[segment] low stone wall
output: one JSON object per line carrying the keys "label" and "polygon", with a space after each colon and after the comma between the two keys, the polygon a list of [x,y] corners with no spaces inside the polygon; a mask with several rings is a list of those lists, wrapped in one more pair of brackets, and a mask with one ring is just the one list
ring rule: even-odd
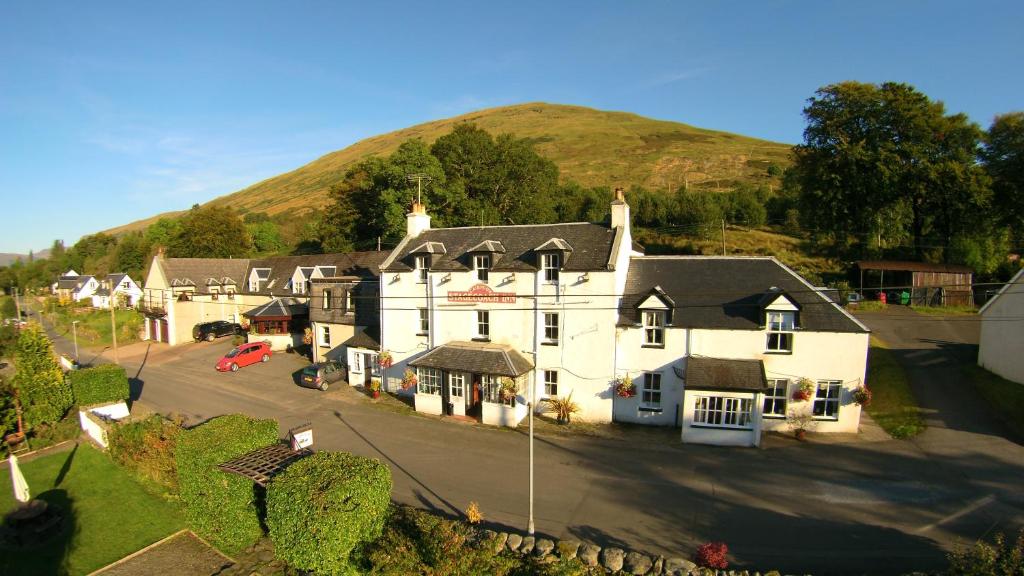
{"label": "low stone wall", "polygon": [[[525,555],[531,555],[541,562],[553,562],[558,558],[575,558],[588,567],[601,567],[612,574],[625,574],[637,576],[762,576],[760,572],[726,570],[716,570],[698,567],[690,560],[680,557],[653,556],[634,551],[628,551],[613,547],[606,548],[572,539],[557,540],[489,530],[485,530],[481,533],[484,538],[494,538],[495,554],[507,550]],[[779,576],[778,571],[764,572],[764,576]]]}
{"label": "low stone wall", "polygon": [[125,401],[117,403],[80,407],[79,412],[81,428],[95,443],[104,449],[108,448],[108,439],[107,434],[111,426],[111,422],[129,417],[129,410]]}

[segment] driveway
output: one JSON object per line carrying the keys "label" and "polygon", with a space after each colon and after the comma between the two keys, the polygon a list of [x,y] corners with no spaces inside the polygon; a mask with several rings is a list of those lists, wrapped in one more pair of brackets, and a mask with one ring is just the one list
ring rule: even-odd
{"label": "driveway", "polygon": [[[719,539],[728,543],[737,567],[821,574],[893,574],[942,568],[946,551],[956,542],[970,541],[1023,519],[1017,488],[998,479],[1024,476],[1024,458],[984,451],[955,452],[951,457],[916,443],[890,440],[869,443],[858,437],[820,438],[803,444],[782,436],[769,436],[761,449],[681,446],[667,429],[659,442],[656,431],[621,440],[580,437],[538,437],[535,443],[535,514],[538,533],[559,537],[572,537],[672,556],[689,556],[700,543]],[[317,448],[343,450],[378,458],[392,467],[395,500],[457,516],[474,500],[489,521],[498,529],[525,530],[528,504],[528,440],[523,430],[495,429],[382,410],[354,391],[339,385],[324,393],[295,386],[291,375],[304,364],[300,358],[282,353],[264,365],[245,368],[234,374],[215,373],[213,361],[231,347],[226,341],[168,348],[158,343],[121,358],[132,379],[137,402],[161,413],[181,413],[192,423],[232,411],[278,419],[282,432],[298,424],[313,423]]]}

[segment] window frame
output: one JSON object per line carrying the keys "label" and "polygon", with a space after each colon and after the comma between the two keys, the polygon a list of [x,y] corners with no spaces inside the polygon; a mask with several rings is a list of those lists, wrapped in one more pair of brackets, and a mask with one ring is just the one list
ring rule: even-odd
{"label": "window frame", "polygon": [[[780,419],[785,418],[788,407],[789,391],[790,380],[785,378],[769,378],[768,381],[769,386],[764,398],[762,409],[762,417],[769,419]],[[781,394],[779,388],[780,384],[782,385]],[[771,404],[773,410],[768,409]],[[781,402],[781,411],[778,410]]]}
{"label": "window frame", "polygon": [[320,332],[319,345],[322,348],[327,347],[325,348],[330,348],[330,327],[326,325],[321,325],[320,328],[321,328]]}
{"label": "window frame", "polygon": [[[643,347],[652,347],[663,348],[665,345],[665,333],[667,314],[665,310],[658,309],[654,310],[642,310],[642,318],[641,322],[643,333],[643,338],[642,343]],[[653,318],[656,322],[650,322]],[[652,340],[652,336],[658,337]]]}
{"label": "window frame", "polygon": [[[462,372],[451,372],[448,379],[449,391],[450,397],[465,398],[466,382],[466,373]],[[458,385],[456,388],[456,380],[458,380]],[[456,389],[458,389],[458,393],[456,393]]]}
{"label": "window frame", "polygon": [[344,313],[349,314],[354,312],[352,294],[352,290],[351,288],[344,291]]}
{"label": "window frame", "polygon": [[[823,379],[817,381],[813,400],[811,413],[815,420],[830,421],[838,421],[842,398],[843,382],[840,380],[833,380]],[[829,411],[829,405],[834,406],[834,411],[830,416]],[[823,389],[821,385],[825,385],[825,395],[820,395]],[[819,402],[822,408],[819,414]]]}
{"label": "window frame", "polygon": [[425,308],[418,308],[419,320],[419,330],[416,335],[428,336],[430,332],[430,320],[429,309],[424,307]]}
{"label": "window frame", "polygon": [[[541,344],[552,345],[556,345],[559,343],[560,329],[560,314],[557,312],[544,312],[544,336]],[[553,324],[549,321],[553,319]]]}
{"label": "window frame", "polygon": [[[694,395],[694,405],[692,427],[705,428],[715,428],[746,431],[753,430],[754,411],[754,399],[745,397],[725,396],[709,394]],[[733,422],[729,422],[730,414]]]}
{"label": "window frame", "polygon": [[558,396],[558,390],[559,370],[543,370],[544,384],[544,395],[549,398]]}
{"label": "window frame", "polygon": [[323,290],[322,301],[322,310],[330,310],[331,306],[332,290],[326,288]]}
{"label": "window frame", "polygon": [[414,270],[417,275],[417,283],[427,283],[429,276],[429,256],[417,255],[414,258]]}
{"label": "window frame", "polygon": [[554,252],[541,254],[541,269],[543,276],[544,282],[548,284],[556,284],[560,283],[561,254]]}
{"label": "window frame", "polygon": [[491,268],[492,259],[490,254],[478,254],[473,256],[474,269],[476,273],[476,277],[479,282],[488,283],[489,279],[489,271]]}
{"label": "window frame", "polygon": [[476,310],[475,319],[475,333],[474,340],[490,340],[490,332],[489,328],[490,324],[490,310]]}
{"label": "window frame", "polygon": [[353,360],[351,370],[354,373],[363,373],[364,371],[363,353],[358,352],[353,354]]}
{"label": "window frame", "polygon": [[640,400],[639,409],[642,411],[657,412],[662,412],[663,374],[660,372],[647,372],[643,374],[640,392]]}
{"label": "window frame", "polygon": [[417,367],[417,378],[416,393],[436,396],[440,396],[443,379],[442,370],[435,368]]}
{"label": "window frame", "polygon": [[[796,313],[792,311],[767,310],[765,325],[766,333],[765,352],[771,354],[792,354],[793,350],[794,335],[796,327]],[[789,321],[787,326],[787,318]]]}

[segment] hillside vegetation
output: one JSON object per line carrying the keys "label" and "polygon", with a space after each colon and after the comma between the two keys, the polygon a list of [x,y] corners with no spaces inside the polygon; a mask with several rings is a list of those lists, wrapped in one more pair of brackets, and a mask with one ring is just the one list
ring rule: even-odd
{"label": "hillside vegetation", "polygon": [[[740,183],[761,184],[770,182],[765,169],[773,164],[781,168],[788,166],[790,146],[719,131],[698,128],[675,122],[656,120],[629,113],[602,111],[584,107],[541,103],[531,103],[482,110],[447,119],[439,120],[368,138],[339,151],[332,152],[304,166],[211,201],[207,205],[229,205],[243,212],[263,212],[282,221],[329,204],[329,188],[342,180],[347,169],[367,157],[390,155],[409,138],[422,138],[428,145],[460,123],[471,122],[493,134],[509,133],[533,142],[535,150],[558,165],[561,181],[574,181],[585,186],[641,186],[650,190],[674,190],[682,186],[727,190]],[[107,233],[121,233],[145,228],[153,218],[112,229]]]}

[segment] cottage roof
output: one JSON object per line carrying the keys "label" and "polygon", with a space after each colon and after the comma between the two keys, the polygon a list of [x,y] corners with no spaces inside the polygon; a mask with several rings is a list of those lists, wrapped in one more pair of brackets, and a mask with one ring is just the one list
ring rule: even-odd
{"label": "cottage roof", "polygon": [[113,287],[119,286],[125,278],[131,279],[127,274],[123,273],[111,273],[106,276],[107,282]]}
{"label": "cottage roof", "polygon": [[308,304],[296,298],[276,298],[267,303],[247,311],[243,312],[243,316],[254,319],[289,319],[296,316],[301,316],[308,315],[309,311]]}
{"label": "cottage roof", "polygon": [[511,377],[517,377],[533,369],[533,363],[509,345],[477,342],[453,341],[433,349],[408,363],[410,366],[434,368]]}
{"label": "cottage roof", "polygon": [[[605,270],[611,268],[610,258],[616,235],[616,230],[599,224],[583,223],[563,223],[556,224],[470,227],[432,229],[424,231],[395,251],[394,258],[388,262],[385,271],[399,272],[412,270],[410,255],[427,243],[441,243],[446,250],[431,263],[431,269],[452,271],[469,270],[472,266],[470,253],[481,251],[481,244],[488,242],[498,243],[504,250],[504,254],[497,250],[491,267],[496,271],[533,271],[539,268],[537,249],[567,250],[570,246],[572,251],[563,264],[563,269],[570,271]],[[555,246],[547,247],[556,240]]]}
{"label": "cottage roof", "polygon": [[366,330],[361,330],[345,341],[340,345],[350,348],[360,348],[372,350],[380,350],[378,327],[376,325],[368,327]]}
{"label": "cottage roof", "polygon": [[250,261],[246,259],[206,258],[165,258],[160,262],[167,282],[172,286],[190,286],[202,287],[202,292],[208,291],[207,279],[224,277],[235,278],[244,277]]}
{"label": "cottage roof", "polygon": [[[1024,285],[1024,269],[1021,269],[1004,285],[1000,289],[995,296],[994,296],[985,303],[978,312],[979,315],[984,314],[988,308],[989,309],[993,302],[999,299],[1013,287]],[[1014,293],[1018,292],[1016,289]]]}
{"label": "cottage roof", "polygon": [[772,257],[712,257],[704,256],[648,257],[632,257],[620,310],[620,324],[634,324],[640,319],[636,308],[656,287],[660,287],[675,303],[670,325],[687,328],[757,330],[763,326],[763,307],[760,301],[772,287],[781,290],[800,307],[799,326],[801,330],[832,332],[869,332],[866,327],[824,296],[794,272]]}
{"label": "cottage roof", "polygon": [[695,356],[691,356],[686,359],[685,382],[686,390],[727,390],[760,392],[767,388],[767,384],[762,360],[740,359],[726,359]]}
{"label": "cottage roof", "polygon": [[78,276],[63,276],[58,279],[57,284],[58,289],[63,289],[72,290],[77,286],[78,282]]}
{"label": "cottage roof", "polygon": [[917,272],[960,273],[970,274],[973,273],[973,269],[969,267],[960,265],[937,263],[931,263],[912,261],[876,261],[864,260],[856,262],[856,266],[862,270],[906,271]]}
{"label": "cottage roof", "polygon": [[76,282],[74,286],[75,291],[79,290],[85,287],[90,280],[94,279],[94,276],[90,275],[82,275],[75,278]]}
{"label": "cottage roof", "polygon": [[[389,255],[390,251],[366,251],[360,252],[275,257],[249,260],[249,268],[238,277],[249,279],[249,270],[263,269],[267,270],[256,270],[261,282],[259,294],[282,293],[290,289],[285,288],[298,267],[304,278],[308,279],[316,267],[320,267],[322,274],[353,276],[364,278],[375,278],[379,276],[379,267]],[[249,288],[246,283],[245,290]]]}

